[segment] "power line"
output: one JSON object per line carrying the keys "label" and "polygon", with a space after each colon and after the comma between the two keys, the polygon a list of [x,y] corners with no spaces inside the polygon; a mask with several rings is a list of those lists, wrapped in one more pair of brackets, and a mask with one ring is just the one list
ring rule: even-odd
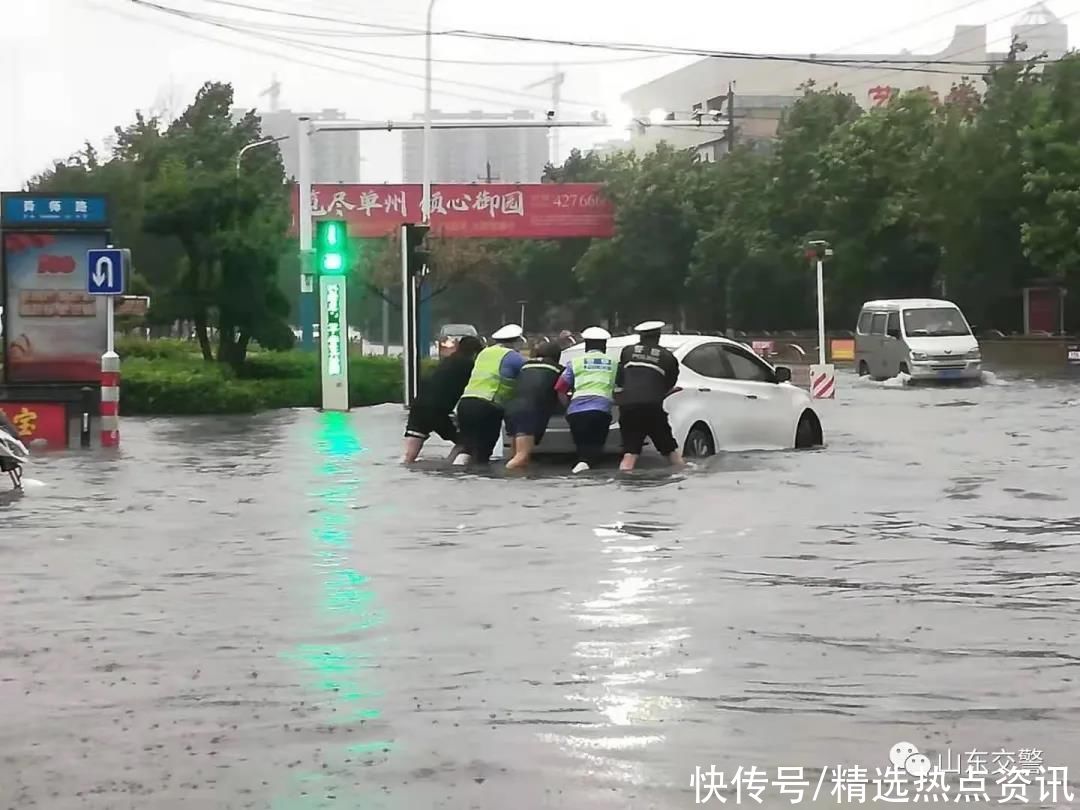
{"label": "power line", "polygon": [[[135,5],[147,7],[165,14],[227,30],[243,35],[307,50],[318,49],[322,55],[397,76],[424,79],[423,75],[386,67],[377,63],[334,54],[327,51],[342,51],[353,54],[354,49],[344,48],[244,30],[243,28],[224,22],[220,22],[178,9],[164,6],[145,0],[131,0]],[[512,97],[548,101],[540,96],[478,83],[436,78],[433,83],[473,88],[505,94]],[[588,109],[596,109],[604,105],[566,99],[567,104]],[[386,83],[421,89],[415,85],[405,84],[387,79]],[[508,101],[493,102],[487,97],[487,103],[509,104]],[[478,101],[478,97],[470,97]]]}
{"label": "power line", "polygon": [[833,53],[839,53],[839,50],[848,49],[871,42],[875,42],[892,35],[927,23],[933,20],[948,16],[968,8],[985,3],[988,0],[967,0],[966,2],[908,24],[887,30],[869,37],[861,39],[842,47]]}
{"label": "power line", "polygon": [[[283,54],[280,52],[232,41],[182,27],[168,24],[160,20],[152,20],[107,6],[93,6],[97,9],[144,24],[151,24],[186,36],[211,42],[278,60],[314,68],[332,73],[339,78],[344,77],[361,80],[368,83],[382,83],[419,91],[424,89],[417,85],[374,77],[369,74]],[[507,100],[496,100],[491,98],[439,89],[440,94],[453,98],[502,106],[509,106]],[[343,59],[329,54],[330,58]]]}
{"label": "power line", "polygon": [[[1008,35],[990,40],[981,45],[973,46],[958,52],[955,56],[962,56],[982,48],[1007,40],[1011,43],[1013,36],[1012,31]],[[1026,5],[1020,9],[1012,11],[983,23],[983,27],[1014,17],[1031,5]],[[889,77],[891,72],[880,74],[868,80],[862,80],[866,83],[873,83]],[[988,69],[1000,64],[997,61],[989,60],[979,65]],[[838,86],[839,90],[849,90],[856,86],[855,82]],[[1064,20],[1080,13],[1080,8],[1057,19]],[[1035,59],[1031,61],[1037,64],[1048,60]],[[935,43],[931,42],[917,47],[930,47]],[[968,74],[957,74],[964,76]],[[961,62],[959,64],[966,64]]]}
{"label": "power line", "polygon": [[[622,51],[674,56],[686,56],[706,58],[788,62],[844,66],[860,69],[876,69],[881,65],[897,65],[900,71],[904,65],[989,66],[988,62],[958,62],[954,60],[930,60],[915,62],[909,59],[823,58],[808,56],[728,51],[627,42],[612,42],[562,39],[479,31],[468,29],[432,30],[432,36],[465,38],[528,44],[543,44],[584,49]],[[204,2],[219,4],[264,13],[278,14],[290,17],[412,34],[423,33],[423,29],[364,22],[349,18],[337,18],[300,12],[270,9],[232,0],[204,0]],[[139,4],[149,4],[144,0],[131,0]]]}
{"label": "power line", "polygon": [[[329,28],[299,28],[281,23],[260,22],[186,12],[202,18],[234,23],[253,28],[284,33],[342,38],[412,38],[426,36],[426,30],[391,26],[393,30],[386,33],[370,33],[343,31],[340,26]],[[503,66],[542,67],[550,66],[552,60],[509,60],[505,61],[440,58],[432,58],[433,63],[481,66]],[[634,56],[587,60],[557,60],[561,65],[575,66],[606,65],[654,60],[664,58],[668,55],[659,53]],[[300,17],[304,19],[328,20],[332,18],[268,8],[262,8],[227,0],[205,0],[203,1],[271,14]],[[424,62],[426,57],[385,52],[354,50],[358,54],[398,60]],[[378,24],[343,19],[339,22],[360,26],[383,27]],[[446,36],[445,32],[433,31],[433,36]],[[975,0],[983,3],[987,0]]]}
{"label": "power line", "polygon": [[[255,24],[229,17],[196,14],[177,9],[170,9],[140,0],[132,0],[138,4],[151,6],[156,10],[193,21],[224,28],[238,32],[304,47],[366,56],[424,62],[425,57],[371,51],[268,34],[249,30]],[[431,59],[436,63],[482,66],[541,66],[550,67],[550,62],[501,62],[444,59]],[[539,99],[538,95],[500,89],[489,85],[435,78],[434,81],[484,89],[493,89],[523,97]],[[581,64],[603,64],[664,58],[658,54],[609,60],[591,60]],[[567,103],[585,108],[593,108],[597,106],[592,102],[576,102],[567,98]],[[384,66],[361,60],[349,60],[354,62],[384,70],[390,70]],[[420,74],[394,70],[396,74],[421,79],[426,78]],[[273,26],[277,31],[283,26]]]}

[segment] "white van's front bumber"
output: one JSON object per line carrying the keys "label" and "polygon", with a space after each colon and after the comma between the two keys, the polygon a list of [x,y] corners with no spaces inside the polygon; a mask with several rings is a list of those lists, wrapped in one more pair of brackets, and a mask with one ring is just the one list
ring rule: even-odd
{"label": "white van's front bumber", "polygon": [[977,360],[958,358],[939,358],[931,356],[926,360],[918,360],[912,359],[909,368],[912,380],[925,381],[973,380],[981,378],[981,360]]}

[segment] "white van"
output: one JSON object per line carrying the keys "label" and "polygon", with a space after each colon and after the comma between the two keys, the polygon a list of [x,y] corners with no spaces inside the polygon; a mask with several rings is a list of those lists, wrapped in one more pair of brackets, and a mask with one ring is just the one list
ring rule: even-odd
{"label": "white van", "polygon": [[931,299],[896,299],[869,301],[862,306],[856,329],[855,348],[855,364],[860,375],[882,380],[904,373],[914,380],[971,380],[981,378],[981,351],[968,323],[959,308],[951,301]]}

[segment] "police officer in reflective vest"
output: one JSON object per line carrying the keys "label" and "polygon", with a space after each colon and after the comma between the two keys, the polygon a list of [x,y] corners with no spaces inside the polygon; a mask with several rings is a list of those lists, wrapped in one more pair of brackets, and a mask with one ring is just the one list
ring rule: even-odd
{"label": "police officer in reflective vest", "polygon": [[459,441],[465,452],[453,461],[456,466],[472,461],[483,464],[488,463],[496,444],[500,440],[505,406],[514,394],[517,378],[526,359],[518,350],[523,334],[522,328],[514,323],[503,327],[492,335],[495,345],[485,348],[477,357],[468,383],[457,405]]}
{"label": "police officer in reflective vest", "polygon": [[675,389],[679,374],[679,362],[670,351],[660,345],[661,331],[665,325],[661,320],[640,323],[634,328],[640,337],[638,344],[626,347],[621,354],[618,370],[620,425],[624,454],[620,467],[621,472],[632,472],[648,438],[658,452],[666,457],[673,466],[683,466],[683,460],[672,432],[668,416],[664,408],[664,400]]}
{"label": "police officer in reflective vest", "polygon": [[556,383],[556,389],[564,398],[570,393],[566,416],[577,451],[578,462],[572,471],[576,474],[588,470],[601,459],[611,424],[617,365],[606,353],[607,343],[611,336],[604,328],[590,327],[581,334],[586,344],[584,353],[572,359]]}

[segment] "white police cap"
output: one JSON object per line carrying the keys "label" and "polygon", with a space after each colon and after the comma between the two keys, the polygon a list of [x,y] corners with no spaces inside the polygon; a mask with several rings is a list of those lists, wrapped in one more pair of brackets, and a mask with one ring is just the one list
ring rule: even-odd
{"label": "white police cap", "polygon": [[523,333],[522,327],[516,324],[507,324],[492,334],[492,338],[498,341],[513,340],[522,337]]}
{"label": "white police cap", "polygon": [[634,327],[634,331],[639,333],[644,332],[652,332],[661,330],[667,325],[662,321],[647,321],[638,324]]}
{"label": "white police cap", "polygon": [[605,341],[611,339],[611,334],[606,330],[601,327],[596,326],[585,329],[582,333],[582,338],[585,340],[594,341]]}

